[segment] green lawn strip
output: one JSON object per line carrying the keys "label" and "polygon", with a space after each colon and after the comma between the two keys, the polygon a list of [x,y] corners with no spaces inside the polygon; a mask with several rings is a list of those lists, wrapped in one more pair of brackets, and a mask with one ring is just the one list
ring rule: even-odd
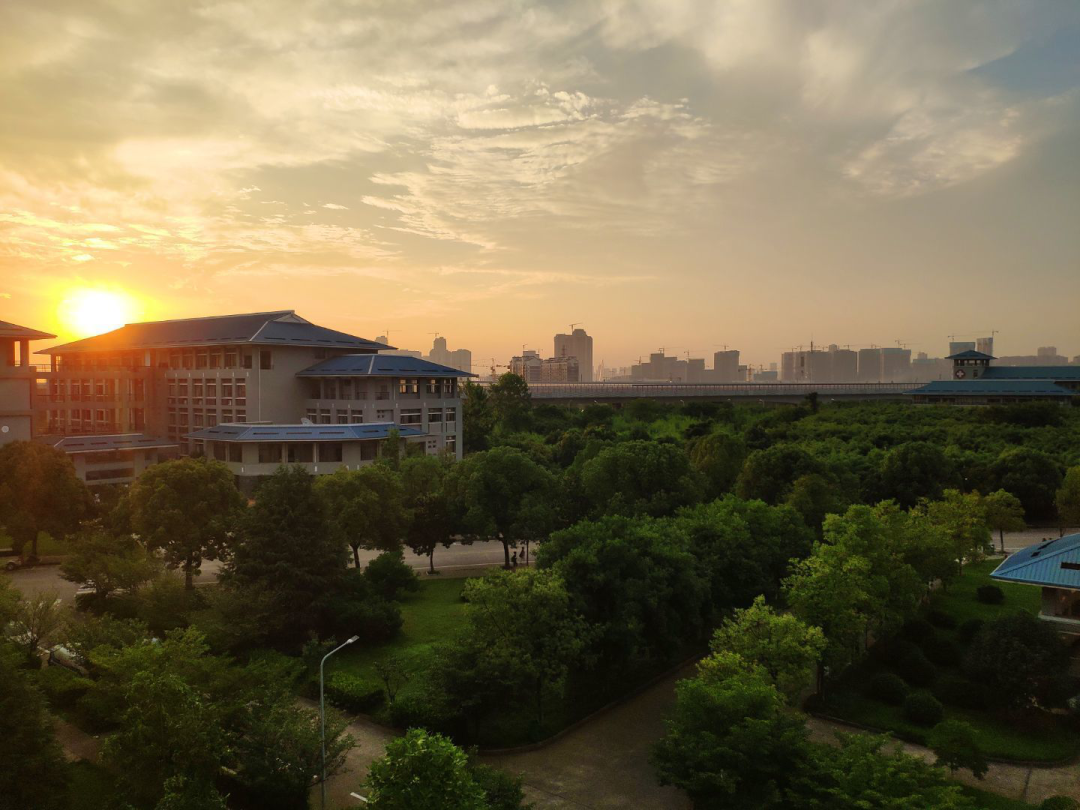
{"label": "green lawn strip", "polygon": [[[967,721],[975,730],[979,744],[987,756],[998,759],[1040,762],[1053,762],[1080,756],[1080,734],[1068,727],[1065,720],[1046,715],[1033,715],[1027,725],[997,713],[963,709],[946,705],[944,717]],[[1000,563],[1000,557],[966,565],[962,575],[945,591],[936,591],[931,598],[931,608],[950,614],[959,625],[968,619],[977,618],[987,622],[1019,610],[1037,614],[1041,596],[1038,588],[1009,583],[997,583],[988,576]],[[873,675],[884,669],[872,659],[868,658],[845,673],[831,688],[826,701],[826,712],[849,722],[891,732],[912,742],[925,743],[929,729],[906,721],[900,707],[890,706],[866,696],[861,691]],[[995,605],[978,602],[976,595],[977,587],[996,583],[1005,594],[1005,602]],[[939,678],[958,673],[959,668],[939,667]],[[956,632],[937,628],[938,636],[956,640]]]}
{"label": "green lawn strip", "polygon": [[961,790],[964,795],[976,802],[976,806],[981,810],[1029,810],[1037,806],[1019,800],[1013,799],[990,792],[966,786],[962,786]]}
{"label": "green lawn strip", "polygon": [[115,780],[103,767],[83,761],[68,764],[68,790],[70,810],[102,810],[113,805],[115,794]]}

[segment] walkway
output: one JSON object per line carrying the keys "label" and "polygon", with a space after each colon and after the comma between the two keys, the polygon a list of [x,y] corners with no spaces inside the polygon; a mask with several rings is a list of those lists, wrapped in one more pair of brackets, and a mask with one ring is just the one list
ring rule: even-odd
{"label": "walkway", "polygon": [[[1073,764],[1054,767],[1033,767],[996,762],[991,762],[988,772],[982,780],[977,779],[968,771],[959,771],[954,775],[955,780],[964,784],[1014,799],[1037,805],[1051,796],[1064,795],[1080,800],[1080,766]],[[859,733],[870,733],[847,725],[810,716],[807,723],[811,739],[817,742],[836,744],[836,732]],[[933,752],[922,746],[897,740],[892,744],[895,748],[932,763],[935,759]]]}

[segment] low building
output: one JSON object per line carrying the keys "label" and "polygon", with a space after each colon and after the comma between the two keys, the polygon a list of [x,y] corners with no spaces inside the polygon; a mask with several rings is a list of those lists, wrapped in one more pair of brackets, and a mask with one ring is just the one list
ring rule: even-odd
{"label": "low building", "polygon": [[1080,367],[1068,366],[996,366],[992,364],[993,356],[973,350],[966,350],[947,358],[952,364],[952,379],[934,381],[908,392],[917,404],[995,405],[1021,401],[1051,401],[1065,404],[1080,393]]}
{"label": "low building", "polygon": [[55,335],[0,320],[0,444],[18,441],[29,441],[35,434],[35,407],[38,367],[30,362],[30,341],[54,339]]}
{"label": "low building", "polygon": [[179,450],[179,444],[139,433],[114,435],[68,436],[51,443],[53,447],[64,452],[71,458],[77,474],[88,486],[131,483],[148,467],[160,461],[175,457]]}
{"label": "low building", "polygon": [[1080,532],[1035,544],[1009,556],[991,573],[991,578],[999,581],[1031,585],[1042,588],[1042,596],[1039,618],[1049,622],[1070,641],[1080,638]]}
{"label": "low building", "polygon": [[221,424],[192,433],[189,438],[200,443],[208,457],[225,463],[235,475],[241,491],[251,494],[261,479],[274,473],[281,464],[298,465],[315,475],[329,474],[341,469],[355,469],[375,463],[379,457],[382,444],[394,431],[407,443],[421,445],[425,454],[434,455],[441,451],[439,444],[420,428],[400,426],[392,422],[347,424]]}

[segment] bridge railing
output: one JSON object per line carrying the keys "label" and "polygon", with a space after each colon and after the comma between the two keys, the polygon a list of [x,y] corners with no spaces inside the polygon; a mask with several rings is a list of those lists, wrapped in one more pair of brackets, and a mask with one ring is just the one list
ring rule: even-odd
{"label": "bridge railing", "polygon": [[824,398],[831,396],[877,396],[900,395],[924,385],[924,383],[735,383],[679,383],[587,382],[583,383],[529,383],[529,389],[534,399],[586,399],[625,398],[726,396],[754,398],[792,397],[805,396],[813,392]]}

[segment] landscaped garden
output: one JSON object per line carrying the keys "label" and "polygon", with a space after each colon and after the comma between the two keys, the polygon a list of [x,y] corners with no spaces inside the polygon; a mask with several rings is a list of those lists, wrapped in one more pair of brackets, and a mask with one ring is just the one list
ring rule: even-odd
{"label": "landscaped garden", "polygon": [[[1074,719],[1035,708],[1014,704],[987,684],[971,677],[969,654],[979,632],[993,621],[1020,613],[1034,616],[1038,611],[1040,595],[1037,587],[995,582],[988,576],[1001,560],[990,559],[966,565],[963,574],[946,589],[934,593],[918,619],[908,622],[895,638],[886,639],[873,646],[868,655],[831,685],[824,702],[824,712],[848,721],[889,732],[915,742],[926,743],[932,727],[941,720],[956,719],[970,724],[980,749],[989,757],[1004,759],[1049,762],[1067,759],[1080,753],[1080,732]],[[1076,688],[1067,682],[1051,685],[1055,695],[1071,694]],[[1010,667],[1010,662],[1002,659],[1000,667]]]}

